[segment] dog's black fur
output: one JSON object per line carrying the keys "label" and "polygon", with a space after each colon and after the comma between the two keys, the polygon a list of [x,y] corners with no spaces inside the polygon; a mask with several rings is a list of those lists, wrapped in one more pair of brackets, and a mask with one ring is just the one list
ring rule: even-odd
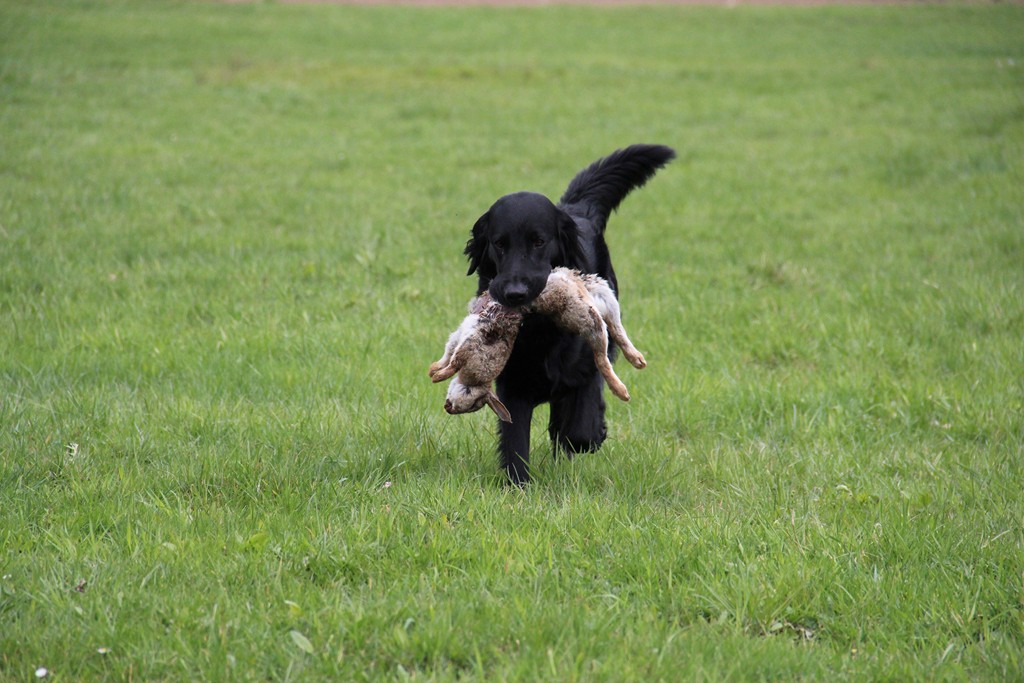
{"label": "dog's black fur", "polygon": [[[488,290],[499,303],[510,306],[525,306],[540,294],[553,267],[562,266],[602,276],[618,295],[618,285],[603,232],[610,214],[633,189],[641,186],[676,155],[671,148],[658,145],[634,145],[615,152],[583,169],[571,182],[557,206],[544,196],[526,191],[501,197],[475,224],[465,250],[470,262],[468,274],[478,273],[478,295]],[[605,405],[602,392],[604,383],[594,364],[592,352],[580,337],[559,330],[545,317],[527,314],[505,369],[496,381],[497,394],[512,416],[512,423],[499,422],[499,457],[512,483],[520,484],[529,480],[530,421],[535,406],[550,401],[549,435],[567,454],[598,449],[606,438]]]}

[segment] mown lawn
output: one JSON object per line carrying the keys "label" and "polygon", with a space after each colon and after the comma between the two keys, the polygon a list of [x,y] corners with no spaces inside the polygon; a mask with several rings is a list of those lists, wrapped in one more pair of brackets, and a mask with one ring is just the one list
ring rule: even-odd
{"label": "mown lawn", "polygon": [[[1024,671],[1024,7],[995,5],[855,7],[413,8],[0,0],[0,680],[118,680],[1021,680]],[[641,373],[619,364],[634,401],[609,405],[610,439],[600,454],[552,460],[540,410],[534,427],[535,481],[524,490],[505,487],[497,471],[491,415],[446,416],[442,388],[425,377],[473,291],[461,252],[473,221],[502,193],[529,188],[557,197],[579,167],[633,141],[672,144],[680,158],[626,203],[609,227],[627,329],[651,365]]]}

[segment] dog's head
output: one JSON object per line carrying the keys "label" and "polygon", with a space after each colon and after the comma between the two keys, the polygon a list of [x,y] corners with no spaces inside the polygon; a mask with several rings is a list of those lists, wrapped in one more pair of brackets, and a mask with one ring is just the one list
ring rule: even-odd
{"label": "dog's head", "polygon": [[482,289],[487,289],[496,301],[505,306],[523,306],[532,302],[544,288],[552,268],[559,266],[581,268],[583,258],[577,228],[572,218],[543,195],[525,192],[503,196],[475,224],[465,250],[470,262],[468,274],[479,273]]}

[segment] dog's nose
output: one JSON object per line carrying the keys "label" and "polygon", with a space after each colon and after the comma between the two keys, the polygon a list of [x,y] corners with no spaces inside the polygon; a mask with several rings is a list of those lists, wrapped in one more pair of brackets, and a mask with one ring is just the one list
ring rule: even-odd
{"label": "dog's nose", "polygon": [[453,405],[450,399],[446,401],[444,407],[446,412],[450,414],[455,414],[453,411],[454,406]]}
{"label": "dog's nose", "polygon": [[506,305],[513,306],[517,306],[525,303],[528,296],[528,290],[525,284],[511,284],[505,288],[502,292]]}

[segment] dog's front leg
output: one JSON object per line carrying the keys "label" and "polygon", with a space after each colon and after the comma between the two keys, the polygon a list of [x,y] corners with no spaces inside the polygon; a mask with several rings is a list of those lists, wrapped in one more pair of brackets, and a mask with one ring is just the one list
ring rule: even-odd
{"label": "dog's front leg", "polygon": [[510,483],[521,486],[530,480],[529,465],[530,433],[531,420],[534,407],[531,403],[504,395],[499,381],[498,395],[507,408],[511,422],[498,421],[498,434],[499,438],[498,449],[500,464],[508,476]]}
{"label": "dog's front leg", "polygon": [[603,393],[604,382],[600,374],[594,373],[588,383],[551,400],[549,434],[552,440],[556,444],[571,458],[574,453],[597,451],[608,436],[605,418],[606,408]]}

